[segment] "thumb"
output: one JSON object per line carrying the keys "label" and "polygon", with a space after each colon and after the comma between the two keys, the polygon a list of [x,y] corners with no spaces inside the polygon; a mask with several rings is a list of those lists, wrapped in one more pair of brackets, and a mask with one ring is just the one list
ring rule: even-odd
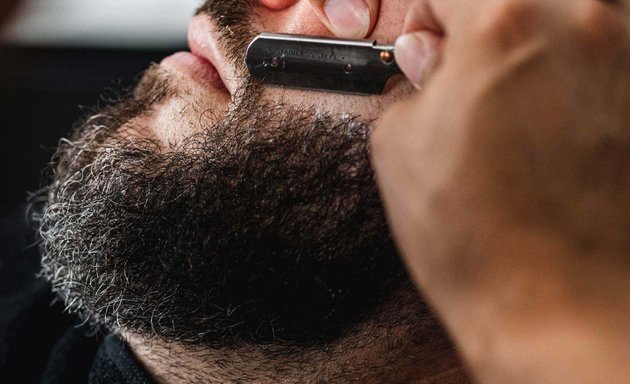
{"label": "thumb", "polygon": [[369,35],[373,29],[377,20],[380,4],[380,0],[309,0],[315,11],[323,23],[327,26],[330,31],[338,37],[345,38],[353,38],[360,39]]}
{"label": "thumb", "polygon": [[434,33],[426,31],[414,32],[403,35],[398,38],[395,45],[396,59],[399,67],[416,88],[421,89],[428,77],[439,64],[440,54],[440,46],[441,40],[439,36]]}

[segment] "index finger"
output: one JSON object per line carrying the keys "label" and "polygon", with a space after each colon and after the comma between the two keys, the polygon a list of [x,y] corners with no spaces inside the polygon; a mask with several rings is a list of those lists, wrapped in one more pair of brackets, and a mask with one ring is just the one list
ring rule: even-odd
{"label": "index finger", "polygon": [[429,0],[416,0],[411,6],[406,17],[403,29],[403,34],[419,31],[429,31],[439,35],[444,35],[444,28],[434,12]]}
{"label": "index finger", "polygon": [[319,18],[327,27],[330,31],[338,37],[347,38],[364,38],[372,32],[377,21],[380,8],[380,0],[309,0]]}

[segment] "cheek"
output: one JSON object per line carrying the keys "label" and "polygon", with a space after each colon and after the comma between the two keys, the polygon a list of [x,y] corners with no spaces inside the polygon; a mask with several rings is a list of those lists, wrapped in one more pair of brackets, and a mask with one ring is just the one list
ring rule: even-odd
{"label": "cheek", "polygon": [[130,121],[120,129],[118,137],[157,139],[164,151],[177,146],[193,136],[213,127],[219,121],[225,118],[231,101],[221,92],[211,92],[189,80],[182,79],[178,82],[179,88],[179,95],[167,98],[158,105],[154,106],[150,111]]}
{"label": "cheek", "polygon": [[393,44],[397,38],[402,33],[404,21],[408,10],[413,0],[382,0],[379,16],[373,32],[368,38],[377,40],[383,44]]}
{"label": "cheek", "polygon": [[170,98],[154,108],[151,112],[135,118],[131,120],[121,127],[117,133],[117,138],[124,138],[132,141],[145,139],[156,140],[160,147],[163,153],[176,146],[199,131],[199,125],[198,114],[193,112],[190,104],[179,98]]}
{"label": "cheek", "polygon": [[145,117],[143,122],[150,127],[154,136],[159,139],[164,148],[179,144],[188,137],[190,137],[200,131],[199,122],[199,112],[195,110],[194,105],[191,101],[177,97],[167,101],[162,105],[155,109],[154,113],[149,116]]}
{"label": "cheek", "polygon": [[329,93],[278,88],[279,87],[266,87],[262,97],[265,100],[275,104],[278,103],[289,106],[308,106],[320,113],[328,113],[334,116],[353,115],[359,116],[365,120],[377,119],[386,108],[396,102],[401,100],[415,92],[415,88],[401,76],[390,79],[383,94],[376,96],[360,96],[347,94]]}

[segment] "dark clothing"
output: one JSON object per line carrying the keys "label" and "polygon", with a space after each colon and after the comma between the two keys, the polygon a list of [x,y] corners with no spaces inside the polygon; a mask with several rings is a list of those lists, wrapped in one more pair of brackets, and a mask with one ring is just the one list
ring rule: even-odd
{"label": "dark clothing", "polygon": [[116,336],[90,335],[88,326],[80,325],[79,319],[64,312],[64,305],[54,299],[49,284],[40,279],[31,282],[19,289],[9,292],[0,292],[0,384],[27,384],[31,383],[60,384],[85,383],[96,384],[147,384],[153,382],[133,356],[125,343]]}

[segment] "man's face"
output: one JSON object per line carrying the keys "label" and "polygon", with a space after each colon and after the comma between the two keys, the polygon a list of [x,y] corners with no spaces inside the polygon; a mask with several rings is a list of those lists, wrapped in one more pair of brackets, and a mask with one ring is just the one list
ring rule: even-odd
{"label": "man's face", "polygon": [[[130,96],[86,119],[60,148],[55,160],[55,174],[41,226],[44,272],[67,303],[97,325],[197,344],[223,346],[244,343],[282,342],[303,345],[329,342],[351,330],[407,281],[389,234],[369,163],[368,140],[373,118],[388,104],[412,90],[402,79],[392,81],[383,96],[366,97],[266,88],[249,79],[242,62],[245,46],[261,31],[323,35],[324,31],[308,1],[300,1],[284,11],[274,12],[247,0],[208,0],[191,24],[191,46],[197,54],[210,58],[222,79],[204,59],[181,53],[148,70],[141,82]],[[380,18],[373,37],[390,44],[399,32],[408,2],[384,0]]]}
{"label": "man's face", "polygon": [[[190,59],[180,55],[165,60],[162,65],[178,83],[177,87],[188,90],[190,94],[179,98],[172,98],[161,105],[158,114],[150,116],[145,124],[152,127],[150,134],[155,135],[164,143],[177,143],[198,131],[199,125],[190,119],[198,120],[200,114],[190,114],[190,107],[196,103],[212,111],[215,118],[220,119],[229,106],[231,98],[246,85],[249,79],[244,63],[243,54],[251,39],[261,32],[269,32],[314,35],[318,36],[330,34],[317,17],[310,3],[305,0],[298,0],[295,5],[281,11],[273,11],[255,1],[226,1],[221,3],[209,1],[201,8],[204,12],[193,18],[189,30],[189,40],[192,51],[211,60],[220,77],[218,84],[208,80],[214,76],[206,74],[202,68],[190,68]],[[293,90],[271,87],[258,89],[256,97],[277,105],[308,107],[317,112],[358,116],[365,120],[375,119],[388,104],[412,92],[412,86],[400,75],[392,79],[383,95],[369,97]],[[401,32],[409,0],[385,0],[382,4],[377,24],[369,38],[384,44],[392,44]]]}

